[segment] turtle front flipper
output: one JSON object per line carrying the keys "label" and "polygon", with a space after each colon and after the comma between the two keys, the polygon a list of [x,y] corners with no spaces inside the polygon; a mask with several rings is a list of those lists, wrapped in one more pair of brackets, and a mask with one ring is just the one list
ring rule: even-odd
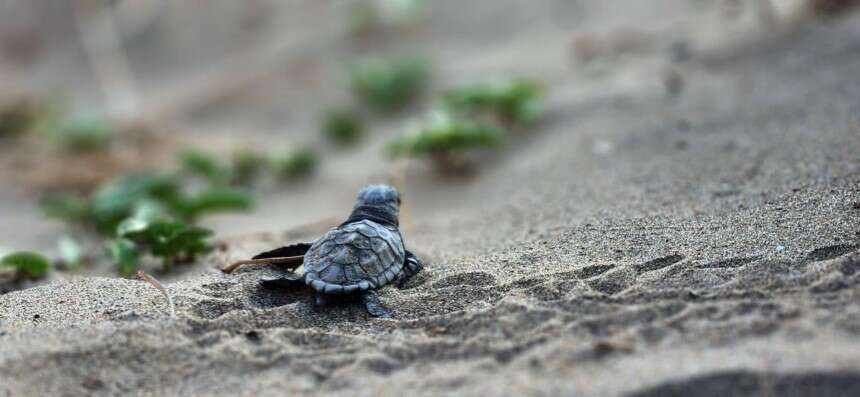
{"label": "turtle front flipper", "polygon": [[400,288],[414,276],[420,272],[423,268],[423,262],[416,256],[412,253],[406,249],[405,253],[405,257],[403,269],[396,282],[396,286]]}
{"label": "turtle front flipper", "polygon": [[305,286],[304,277],[293,274],[286,275],[277,277],[266,276],[259,279],[260,285],[266,288],[295,288]]}
{"label": "turtle front flipper", "polygon": [[299,243],[274,249],[269,251],[263,252],[253,257],[253,260],[280,257],[300,256],[305,255],[312,245],[311,243]]}
{"label": "turtle front flipper", "polygon": [[369,314],[374,317],[383,318],[391,318],[392,316],[390,311],[382,302],[378,294],[374,291],[367,291],[361,295],[362,302],[363,302]]}

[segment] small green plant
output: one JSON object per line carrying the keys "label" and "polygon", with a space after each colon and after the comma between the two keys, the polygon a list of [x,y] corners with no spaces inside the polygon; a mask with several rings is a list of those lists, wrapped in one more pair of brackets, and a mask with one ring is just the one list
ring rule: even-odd
{"label": "small green plant", "polygon": [[85,257],[81,245],[75,240],[67,236],[62,236],[58,242],[58,248],[60,255],[62,266],[67,269],[74,269],[80,267],[85,261]]}
{"label": "small green plant", "polygon": [[318,161],[316,152],[310,149],[300,149],[295,151],[273,156],[271,160],[271,165],[274,175],[280,179],[288,180],[301,178],[309,175],[316,169]]}
{"label": "small green plant", "polygon": [[220,186],[235,185],[246,186],[250,185],[259,178],[266,164],[266,158],[251,149],[245,148],[235,151],[229,163],[220,161],[216,156],[196,148],[190,148],[179,152],[176,157],[184,173],[201,178],[211,186]]}
{"label": "small green plant", "polygon": [[447,110],[464,116],[483,118],[495,118],[503,124],[517,123],[530,124],[538,121],[542,113],[540,105],[541,87],[537,82],[523,79],[513,79],[504,82],[473,84],[464,86],[447,91],[442,96],[442,102]]}
{"label": "small green plant", "polygon": [[177,159],[184,172],[201,178],[213,185],[225,185],[229,183],[231,178],[231,170],[227,167],[221,164],[216,157],[199,149],[193,148],[187,148],[177,153]]}
{"label": "small green plant", "polygon": [[90,205],[87,198],[72,194],[61,194],[44,198],[38,203],[42,211],[48,217],[83,223],[89,221],[90,211]]}
{"label": "small green plant", "polygon": [[466,152],[478,149],[494,147],[503,141],[504,133],[499,127],[491,123],[453,116],[444,112],[436,112],[415,131],[388,142],[385,149],[390,158],[425,156],[431,158],[438,171],[444,174],[461,174],[470,169],[471,165],[466,156]]}
{"label": "small green plant", "polygon": [[41,206],[46,215],[77,222],[88,225],[105,234],[113,233],[119,223],[132,216],[141,217],[143,213],[150,218],[168,215],[191,221],[210,213],[222,211],[247,210],[253,206],[253,200],[247,193],[227,187],[211,187],[198,192],[187,193],[182,188],[180,179],[172,174],[157,172],[145,172],[138,174],[124,176],[108,182],[101,186],[89,197],[66,195],[47,198],[41,202]]}
{"label": "small green plant", "polygon": [[30,101],[22,99],[9,101],[0,105],[0,138],[10,136],[18,136],[23,134],[32,128],[37,122],[40,116],[40,111],[36,105]]}
{"label": "small green plant", "polygon": [[89,200],[89,212],[86,220],[102,232],[109,233],[114,231],[117,224],[132,215],[141,206],[152,206],[157,203],[166,210],[172,208],[180,200],[180,182],[175,175],[161,172],[145,172],[117,178],[108,182],[98,188]]}
{"label": "small green plant", "polygon": [[374,59],[361,62],[353,66],[350,71],[350,86],[355,96],[368,104],[371,108],[382,111],[389,112],[400,110],[413,101],[425,86],[429,70],[428,62],[425,58],[416,56],[402,56],[397,58],[387,59]]}
{"label": "small green plant", "polygon": [[322,132],[331,140],[335,143],[341,146],[346,146],[353,145],[359,141],[363,133],[363,128],[358,115],[353,112],[346,110],[335,109],[327,111],[324,116],[322,122]]}
{"label": "small green plant", "polygon": [[502,142],[504,135],[500,128],[489,123],[465,118],[456,117],[444,112],[436,112],[423,124],[412,132],[389,142],[386,147],[387,154],[392,158],[404,156],[419,156],[495,146]]}
{"label": "small green plant", "polygon": [[16,277],[21,278],[28,278],[35,279],[42,278],[46,276],[50,266],[49,260],[37,253],[21,251],[9,254],[0,259],[0,266],[14,268],[16,272]]}
{"label": "small green plant", "polygon": [[95,114],[91,114],[87,113],[75,115],[65,120],[60,121],[55,131],[55,135],[62,147],[74,151],[88,151],[105,149],[110,142],[112,135],[112,127],[105,117]]}
{"label": "small green plant", "polygon": [[133,241],[125,238],[117,238],[106,242],[106,249],[108,254],[111,259],[117,266],[120,273],[124,275],[131,275],[140,268],[140,257],[137,246]]}
{"label": "small green plant", "polygon": [[185,220],[194,221],[204,215],[217,212],[232,211],[243,211],[251,209],[254,204],[252,197],[243,191],[231,188],[214,187],[195,193],[187,194],[179,197],[172,202],[168,203],[173,213],[181,219]]}
{"label": "small green plant", "polygon": [[365,35],[383,30],[387,28],[404,28],[414,25],[419,22],[423,14],[423,0],[354,0],[346,3],[348,5],[345,23],[348,32],[354,35]]}
{"label": "small green plant", "polygon": [[253,184],[261,175],[266,165],[266,159],[254,150],[247,148],[243,148],[234,152],[232,158],[232,178],[232,182],[237,185],[246,186]]}
{"label": "small green plant", "polygon": [[[174,264],[193,261],[197,256],[208,252],[212,249],[209,240],[213,231],[195,226],[179,220],[158,219],[149,221],[135,218],[129,218],[117,227],[118,244],[123,245],[119,253],[131,248],[135,248],[139,251],[146,250],[154,256],[161,258],[166,272]],[[124,266],[122,262],[117,262],[121,270],[130,270],[132,266]],[[127,242],[133,242],[133,247]],[[122,255],[117,256],[122,260]]]}

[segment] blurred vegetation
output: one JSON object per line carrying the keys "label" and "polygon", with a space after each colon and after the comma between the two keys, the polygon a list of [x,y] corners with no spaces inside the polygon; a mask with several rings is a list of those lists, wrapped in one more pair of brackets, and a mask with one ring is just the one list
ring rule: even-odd
{"label": "blurred vegetation", "polygon": [[64,236],[58,240],[58,250],[60,254],[60,262],[63,268],[68,269],[74,269],[80,267],[87,259],[84,254],[83,249],[77,241],[68,236]]}
{"label": "blurred vegetation", "polygon": [[239,148],[232,155],[232,173],[231,177],[233,184],[241,186],[249,186],[255,183],[260,177],[265,169],[267,162],[266,158],[254,150],[249,148]]}
{"label": "blurred vegetation", "polygon": [[363,134],[363,127],[359,116],[354,112],[347,110],[337,109],[333,109],[326,112],[323,117],[322,124],[322,132],[333,142],[341,146],[350,146],[356,144],[361,138]]}
{"label": "blurred vegetation", "polygon": [[123,221],[117,228],[117,239],[112,242],[109,250],[112,255],[120,259],[117,263],[122,273],[129,274],[136,270],[137,266],[132,266],[136,261],[137,255],[132,255],[127,249],[134,248],[137,252],[146,251],[162,260],[164,271],[168,271],[173,264],[193,261],[197,255],[209,252],[211,248],[209,241],[213,231],[207,229],[191,225],[183,221],[162,218],[158,219],[149,219],[133,217]]}
{"label": "blurred vegetation", "polygon": [[541,107],[539,102],[542,92],[540,85],[535,81],[524,79],[513,79],[496,83],[485,83],[471,84],[446,91],[442,96],[442,102],[446,109],[455,113],[472,117],[492,117],[505,124],[517,123],[522,124],[532,124],[538,121],[542,113]]}
{"label": "blurred vegetation", "polygon": [[52,128],[49,132],[59,143],[63,148],[73,151],[89,151],[106,149],[112,138],[113,132],[113,128],[104,116],[92,113],[85,113],[71,116],[66,119],[58,121],[56,128]]}
{"label": "blurred vegetation", "polygon": [[40,110],[38,106],[31,101],[20,99],[15,100],[11,100],[6,103],[0,104],[0,138],[18,136],[23,134],[30,130],[37,123],[40,116]]}
{"label": "blurred vegetation", "polygon": [[35,131],[46,142],[53,143],[66,150],[82,152],[107,149],[114,135],[114,128],[103,114],[91,112],[86,112],[67,114],[59,103],[48,100],[31,98],[27,99],[20,98],[6,101],[0,105],[0,137],[19,137]]}
{"label": "blurred vegetation", "polygon": [[41,207],[48,216],[83,223],[103,233],[111,233],[121,221],[140,211],[147,211],[174,216],[184,220],[192,221],[207,213],[236,210],[247,210],[253,206],[253,200],[247,193],[227,187],[208,187],[199,191],[187,193],[183,189],[182,180],[174,174],[152,171],[120,177],[102,185],[89,197],[70,195],[49,197],[42,201]]}
{"label": "blurred vegetation", "polygon": [[414,130],[389,141],[384,149],[390,158],[407,157],[426,157],[431,158],[438,170],[444,173],[460,173],[468,168],[463,152],[496,147],[505,140],[507,129],[514,125],[528,125],[538,122],[542,114],[540,100],[542,93],[540,85],[535,81],[524,79],[512,79],[496,83],[477,83],[450,89],[440,96],[441,109],[435,110]]}
{"label": "blurred vegetation", "polygon": [[274,155],[271,159],[271,165],[274,175],[278,178],[284,180],[292,180],[306,177],[315,171],[318,165],[318,157],[316,151],[307,148]]}
{"label": "blurred vegetation", "polygon": [[34,279],[41,278],[46,276],[50,266],[50,261],[41,255],[33,252],[16,252],[6,255],[0,259],[0,267],[10,267],[15,269],[16,274],[16,278],[27,278]]}
{"label": "blurred vegetation", "polygon": [[123,238],[118,238],[106,241],[106,249],[112,262],[115,263],[120,273],[127,276],[135,273],[140,266],[140,254],[137,246],[133,241]]}
{"label": "blurred vegetation", "polygon": [[401,28],[411,26],[419,22],[423,15],[423,1],[419,0],[353,0],[347,3],[348,7],[345,22],[348,32],[355,35],[364,35],[385,30],[387,28]]}
{"label": "blurred vegetation", "polygon": [[[227,186],[212,185],[190,192],[185,189],[185,181],[176,174],[151,171],[117,178],[104,184],[89,196],[66,195],[48,198],[42,201],[42,209],[47,215],[79,223],[93,228],[104,235],[117,237],[108,243],[108,253],[123,274],[130,274],[137,268],[141,254],[147,252],[162,258],[167,270],[171,264],[191,259],[209,249],[207,238],[212,233],[191,224],[205,214],[227,211],[246,210],[252,207],[254,202],[249,194]],[[147,225],[134,230],[130,225]]]}
{"label": "blurred vegetation", "polygon": [[212,155],[198,148],[187,148],[180,151],[177,155],[177,159],[183,171],[190,175],[199,177],[213,185],[226,185],[230,183],[231,179],[231,171],[227,166],[222,164]]}
{"label": "blurred vegetation", "polygon": [[490,123],[454,116],[446,112],[435,112],[413,132],[390,141],[386,146],[387,154],[393,158],[404,156],[423,156],[436,153],[461,151],[469,149],[493,147],[502,142],[504,135],[500,128]]}
{"label": "blurred vegetation", "polygon": [[398,56],[400,57],[371,59],[353,65],[350,70],[350,86],[355,97],[359,99],[375,110],[386,112],[394,112],[402,109],[415,100],[427,83],[429,72],[429,62],[426,58],[418,56]]}

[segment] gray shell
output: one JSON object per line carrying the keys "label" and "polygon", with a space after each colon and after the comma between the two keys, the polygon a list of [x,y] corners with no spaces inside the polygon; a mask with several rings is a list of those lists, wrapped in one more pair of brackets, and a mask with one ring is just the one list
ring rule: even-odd
{"label": "gray shell", "polygon": [[331,294],[343,294],[379,288],[395,280],[402,272],[405,256],[405,251],[401,235],[396,228],[389,228],[368,220],[363,220],[332,229],[315,241],[304,257],[305,283],[320,292]]}

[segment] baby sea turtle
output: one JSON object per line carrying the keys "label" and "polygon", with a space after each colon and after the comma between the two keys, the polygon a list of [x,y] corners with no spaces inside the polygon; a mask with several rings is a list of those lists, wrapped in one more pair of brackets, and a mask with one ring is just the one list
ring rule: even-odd
{"label": "baby sea turtle", "polygon": [[[290,274],[279,277],[261,279],[261,284],[266,287],[291,288],[307,285],[316,290],[316,305],[324,305],[336,295],[359,294],[370,315],[378,317],[390,317],[390,312],[381,302],[375,290],[391,283],[401,285],[423,269],[422,262],[413,254],[405,249],[399,226],[398,216],[401,199],[398,193],[393,187],[385,185],[369,185],[359,192],[355,206],[346,221],[330,230],[316,241],[282,247],[256,255],[250,262],[259,263],[271,259],[275,262],[286,263],[291,262],[278,259],[301,258],[290,263]],[[298,275],[292,272],[300,264],[304,265],[304,274]]]}

